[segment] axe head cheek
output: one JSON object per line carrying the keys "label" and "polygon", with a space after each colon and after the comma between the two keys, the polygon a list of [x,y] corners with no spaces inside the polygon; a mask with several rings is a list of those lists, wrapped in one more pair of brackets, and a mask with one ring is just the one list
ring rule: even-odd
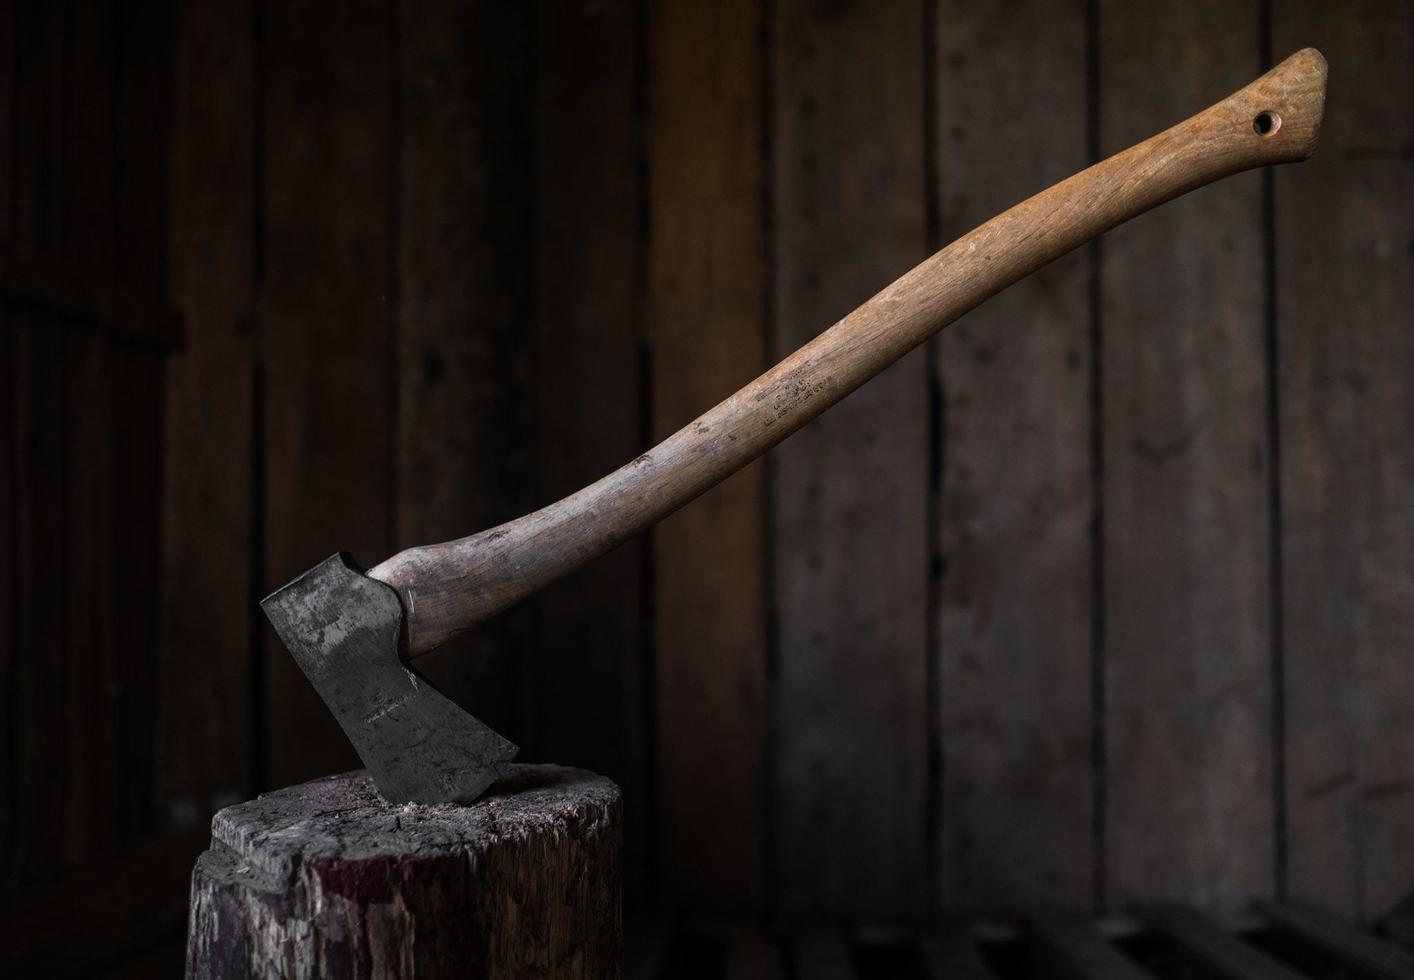
{"label": "axe head cheek", "polygon": [[383,797],[393,803],[471,802],[506,771],[518,748],[445,697],[403,662],[398,651],[404,610],[394,589],[365,575],[341,552],[316,566],[263,600],[260,605],[289,651],[346,733]]}

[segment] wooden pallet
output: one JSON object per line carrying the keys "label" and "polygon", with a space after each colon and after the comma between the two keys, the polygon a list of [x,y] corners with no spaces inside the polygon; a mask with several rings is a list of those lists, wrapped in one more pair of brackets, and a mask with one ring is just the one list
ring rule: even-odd
{"label": "wooden pallet", "polygon": [[976,920],[936,932],[820,930],[776,934],[748,924],[697,924],[674,928],[630,922],[625,980],[719,980],[1052,980],[1402,980],[1414,980],[1414,951],[1317,908],[1298,903],[1260,903],[1241,921],[1221,922],[1183,906],[1149,906],[1128,915],[1094,919],[1071,913],[1038,911],[1003,920]]}

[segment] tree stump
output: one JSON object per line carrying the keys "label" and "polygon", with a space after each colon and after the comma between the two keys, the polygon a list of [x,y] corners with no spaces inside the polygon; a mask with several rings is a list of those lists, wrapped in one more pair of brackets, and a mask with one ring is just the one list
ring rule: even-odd
{"label": "tree stump", "polygon": [[188,978],[285,977],[433,978],[438,977],[617,977],[621,950],[621,796],[613,782],[588,772],[548,765],[520,765],[474,805],[394,805],[381,800],[366,773],[359,771],[293,786],[223,810],[214,817],[211,847],[199,857],[193,874],[187,955]]}

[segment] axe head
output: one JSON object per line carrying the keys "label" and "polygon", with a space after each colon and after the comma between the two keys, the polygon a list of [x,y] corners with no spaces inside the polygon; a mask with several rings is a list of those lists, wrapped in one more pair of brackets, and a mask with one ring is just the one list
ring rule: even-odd
{"label": "axe head", "polygon": [[348,736],[384,798],[393,803],[471,802],[505,771],[519,749],[442,695],[401,660],[398,649],[403,617],[401,603],[392,587],[363,575],[342,552],[317,565],[261,602],[262,609],[289,650]]}

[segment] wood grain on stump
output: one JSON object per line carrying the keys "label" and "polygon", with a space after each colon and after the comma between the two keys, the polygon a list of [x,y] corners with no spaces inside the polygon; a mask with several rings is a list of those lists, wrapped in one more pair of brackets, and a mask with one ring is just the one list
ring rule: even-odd
{"label": "wood grain on stump", "polygon": [[199,857],[193,875],[187,958],[187,977],[617,977],[621,943],[621,795],[612,781],[581,770],[521,764],[474,805],[393,805],[381,800],[365,772],[351,772],[284,789],[220,811],[213,820],[212,846]]}

